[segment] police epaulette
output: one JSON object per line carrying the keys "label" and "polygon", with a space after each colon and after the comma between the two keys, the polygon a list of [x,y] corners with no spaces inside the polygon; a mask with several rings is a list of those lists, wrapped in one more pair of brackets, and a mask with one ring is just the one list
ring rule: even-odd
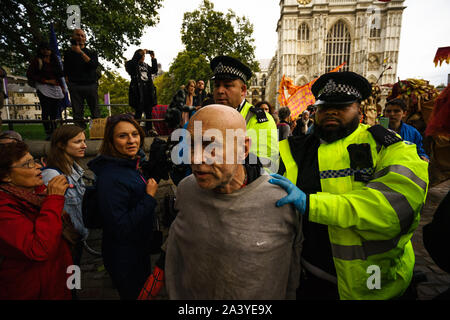
{"label": "police epaulette", "polygon": [[256,115],[258,123],[263,123],[269,121],[264,110],[260,108],[252,107],[250,108],[250,112],[251,112]]}
{"label": "police epaulette", "polygon": [[377,142],[386,147],[387,147],[398,142],[403,141],[403,139],[397,135],[394,131],[387,129],[380,125],[375,125],[371,127],[368,130],[372,135]]}

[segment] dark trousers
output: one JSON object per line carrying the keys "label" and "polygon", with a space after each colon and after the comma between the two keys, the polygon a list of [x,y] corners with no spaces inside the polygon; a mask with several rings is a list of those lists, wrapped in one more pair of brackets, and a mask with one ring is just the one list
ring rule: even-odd
{"label": "dark trousers", "polygon": [[98,87],[96,83],[87,85],[83,84],[69,83],[68,86],[70,94],[72,108],[73,112],[73,116],[75,124],[83,128],[86,128],[86,123],[83,122],[84,116],[84,103],[85,99],[89,108],[93,119],[100,117],[100,113],[98,105]]}
{"label": "dark trousers", "polygon": [[[60,99],[56,99],[48,97],[44,95],[38,90],[37,93],[40,103],[42,111],[42,120],[56,120],[58,116],[59,107]],[[56,122],[44,122],[43,124],[45,131],[47,135],[51,135],[56,128]]]}
{"label": "dark trousers", "polygon": [[[142,113],[145,113],[145,119],[152,119],[152,106],[147,105],[142,107],[142,106],[135,108],[135,113],[134,117],[139,123],[139,121],[142,117]],[[152,122],[145,122],[145,129],[147,130],[151,130],[152,128]]]}
{"label": "dark trousers", "polygon": [[331,282],[317,277],[308,271],[304,268],[302,268],[299,287],[296,296],[297,300],[339,300],[339,296],[338,289],[337,285]]}
{"label": "dark trousers", "polygon": [[[83,243],[82,241],[78,241],[75,245],[73,249],[71,251],[73,259],[73,264],[79,266],[81,266],[81,261],[83,250]],[[73,300],[78,300],[77,291],[77,289],[72,289],[71,291]]]}
{"label": "dark trousers", "polygon": [[102,252],[104,265],[111,278],[113,284],[118,291],[121,300],[136,300],[145,283],[145,282],[151,273],[151,262],[149,254],[130,254],[126,256],[122,256],[116,252],[112,253],[108,253],[103,250]]}
{"label": "dark trousers", "polygon": [[[135,112],[134,118],[139,122],[142,116],[142,113],[145,113],[145,119],[152,119],[152,111],[154,100],[150,92],[149,88],[149,84],[138,82],[138,88],[139,96],[138,103],[134,106]],[[145,128],[147,131],[152,129],[152,122],[145,122]]]}

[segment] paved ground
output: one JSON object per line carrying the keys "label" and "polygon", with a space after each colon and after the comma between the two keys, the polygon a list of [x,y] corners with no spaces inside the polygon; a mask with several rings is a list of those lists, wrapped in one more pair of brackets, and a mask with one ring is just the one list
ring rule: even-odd
{"label": "paved ground", "polygon": [[[419,227],[415,233],[412,240],[416,255],[416,262],[415,271],[420,271],[426,274],[427,281],[422,283],[418,286],[418,292],[419,300],[427,300],[431,299],[447,289],[450,285],[450,276],[435,265],[425,249],[422,242],[422,227],[431,221],[434,213],[438,205],[450,188],[450,179],[433,187],[429,190],[427,200],[423,210],[421,222]],[[119,299],[117,292],[114,288],[108,275],[104,269],[101,258],[90,254],[85,251],[82,260],[82,289],[78,291],[78,299],[87,300],[97,299],[102,300],[106,299],[111,300]],[[156,197],[159,203],[159,208],[163,208],[164,195],[169,194],[173,195],[172,184],[164,181],[160,185]],[[101,243],[101,232],[93,231],[88,240],[89,244],[94,248],[99,250]],[[168,299],[164,290],[161,294],[161,299]],[[152,261],[153,263],[158,256],[153,256]]]}

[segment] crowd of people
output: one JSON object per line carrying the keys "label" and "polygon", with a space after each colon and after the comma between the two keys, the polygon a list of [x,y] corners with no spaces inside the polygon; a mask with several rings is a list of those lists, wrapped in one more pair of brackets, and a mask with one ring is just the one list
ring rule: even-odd
{"label": "crowd of people", "polygon": [[[151,78],[157,64],[154,51],[138,49],[125,67],[131,78],[129,100],[136,113],[108,117],[99,154],[86,165],[96,176],[97,203],[102,221],[102,254],[104,265],[121,299],[155,299],[164,283],[170,299],[416,299],[413,284],[414,253],[410,240],[418,225],[428,189],[428,157],[423,150],[420,134],[402,121],[404,105],[401,100],[388,101],[385,112],[389,120],[389,130],[379,125],[369,126],[361,123],[360,103],[369,96],[372,87],[365,78],[353,72],[324,73],[311,88],[317,101],[294,120],[288,107],[275,110],[268,101],[262,101],[254,106],[247,101],[247,83],[253,74],[250,68],[238,60],[228,56],[218,56],[211,60],[213,96],[206,96],[204,80],[190,80],[176,92],[168,108],[166,122],[174,128],[185,128],[184,142],[190,149],[188,156],[190,169],[177,185],[175,208],[176,215],[152,273],[150,260],[154,239],[157,181],[143,173],[142,168],[149,159],[143,151],[144,138],[153,131],[151,122],[146,122],[145,130],[138,124],[143,114],[150,120],[152,107],[156,104],[156,92]],[[78,29],[73,35],[74,41],[67,57],[77,59],[78,67],[67,74],[70,92],[79,102],[74,125],[49,126],[50,148],[44,160],[33,159],[21,137],[9,132],[0,137],[0,299],[69,299],[77,296],[66,287],[67,266],[80,264],[83,247],[82,243],[90,234],[83,221],[84,168],[78,163],[86,153],[82,103],[86,98],[93,116],[97,116],[95,72],[98,63],[95,52],[85,49],[85,33]],[[40,100],[51,109],[59,93],[61,72],[47,46],[41,46],[29,72],[36,85]],[[369,271],[374,265],[379,270],[373,282]],[[146,53],[151,57],[151,67],[144,62]]]}

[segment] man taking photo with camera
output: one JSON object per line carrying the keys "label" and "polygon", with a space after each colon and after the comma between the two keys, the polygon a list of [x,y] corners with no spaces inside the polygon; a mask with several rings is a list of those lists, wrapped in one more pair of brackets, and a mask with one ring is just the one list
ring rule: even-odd
{"label": "man taking photo with camera", "polygon": [[98,106],[98,100],[97,67],[99,66],[97,53],[93,50],[86,48],[86,33],[81,29],[74,29],[71,41],[71,47],[64,54],[64,73],[68,85],[73,112],[73,116],[75,124],[83,128],[87,128],[84,122],[84,101],[86,100],[90,110],[92,119],[101,117]]}

